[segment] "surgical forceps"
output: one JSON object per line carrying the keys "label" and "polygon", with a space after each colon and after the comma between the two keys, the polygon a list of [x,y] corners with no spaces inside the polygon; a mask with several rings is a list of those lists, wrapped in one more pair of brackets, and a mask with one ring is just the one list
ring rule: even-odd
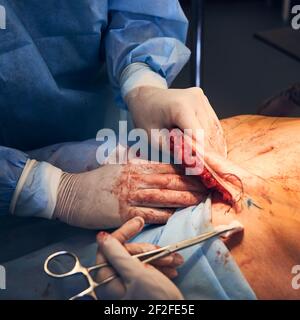
{"label": "surgical forceps", "polygon": [[[96,288],[109,282],[118,277],[118,274],[113,274],[100,282],[95,282],[90,273],[95,270],[105,267],[111,267],[111,265],[106,262],[89,267],[82,266],[78,257],[74,253],[66,251],[60,251],[50,255],[45,261],[44,266],[44,271],[49,275],[55,278],[62,278],[71,276],[77,274],[83,274],[88,281],[89,287],[80,293],[70,298],[69,300],[74,300],[86,296],[88,296],[96,300],[98,300],[95,290]],[[227,232],[231,232],[240,231],[241,225],[231,224],[227,226],[219,226],[211,231],[203,233],[195,237],[188,239],[156,249],[147,252],[134,255],[132,257],[139,259],[144,263],[149,263],[155,260],[166,256],[172,253],[195,245],[215,237],[217,237]],[[63,256],[70,256],[75,262],[73,267],[70,271],[63,273],[54,273],[49,268],[49,263],[54,259]]]}

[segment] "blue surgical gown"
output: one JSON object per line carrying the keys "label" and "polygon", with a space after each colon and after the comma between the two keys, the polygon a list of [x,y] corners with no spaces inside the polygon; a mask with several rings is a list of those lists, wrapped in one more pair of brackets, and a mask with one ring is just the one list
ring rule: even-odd
{"label": "blue surgical gown", "polygon": [[8,212],[8,208],[16,186],[28,157],[25,151],[59,142],[83,140],[95,136],[103,117],[104,108],[107,103],[106,95],[108,86],[112,87],[117,105],[122,108],[126,108],[120,93],[120,75],[127,66],[137,62],[146,64],[155,72],[163,76],[169,85],[189,58],[189,51],[184,45],[188,23],[177,0],[60,0],[43,1],[39,0],[0,0],[0,5],[4,7],[6,14],[6,30],[0,29],[0,215]]}

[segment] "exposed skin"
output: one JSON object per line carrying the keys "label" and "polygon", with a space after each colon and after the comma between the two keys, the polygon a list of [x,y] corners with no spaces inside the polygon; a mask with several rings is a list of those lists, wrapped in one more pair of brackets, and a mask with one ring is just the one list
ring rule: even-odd
{"label": "exposed skin", "polygon": [[[300,168],[299,156],[300,152],[300,120],[289,118],[275,118],[249,115],[234,117],[221,121],[225,134],[228,147],[228,162],[224,159],[222,164],[229,172],[237,175],[241,180],[243,187],[243,193],[239,202],[240,208],[239,212],[228,206],[217,202],[213,203],[212,210],[212,221],[214,225],[225,224],[237,219],[244,225],[244,234],[231,239],[227,244],[233,256],[259,299],[300,299],[300,291],[292,288],[291,281],[294,276],[291,272],[293,266],[300,263],[300,216],[298,208],[300,203],[300,190],[299,186]],[[233,179],[232,181],[236,188],[241,185],[239,180]],[[229,160],[234,161],[234,166]]]}

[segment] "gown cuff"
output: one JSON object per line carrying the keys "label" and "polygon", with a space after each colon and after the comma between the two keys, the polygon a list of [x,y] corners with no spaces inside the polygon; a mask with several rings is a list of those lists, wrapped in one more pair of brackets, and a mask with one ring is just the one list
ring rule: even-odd
{"label": "gown cuff", "polygon": [[62,172],[63,171],[50,164],[45,162],[40,162],[28,159],[24,168],[13,195],[10,206],[10,213],[14,215],[21,216],[41,217],[51,219],[56,205],[57,196],[57,192]]}

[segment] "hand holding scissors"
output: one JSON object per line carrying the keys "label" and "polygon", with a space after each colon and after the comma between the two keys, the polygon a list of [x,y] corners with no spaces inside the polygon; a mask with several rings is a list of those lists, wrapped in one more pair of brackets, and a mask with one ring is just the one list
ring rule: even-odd
{"label": "hand holding scissors", "polygon": [[[238,225],[230,225],[228,226],[221,226],[209,232],[204,233],[198,236],[172,244],[167,246],[131,256],[119,242],[111,236],[106,233],[103,237],[108,238],[115,248],[110,248],[110,250],[105,250],[105,245],[102,245],[102,248],[108,261],[89,267],[83,267],[80,263],[78,257],[72,253],[64,251],[57,252],[49,256],[45,262],[44,269],[49,275],[57,278],[61,278],[71,276],[80,273],[84,275],[88,281],[89,287],[85,290],[71,298],[72,300],[87,296],[97,299],[95,289],[108,283],[120,276],[123,278],[126,277],[130,280],[130,274],[136,276],[143,271],[145,273],[150,272],[150,275],[139,275],[139,282],[148,282],[148,287],[157,284],[151,290],[147,288],[147,294],[158,294],[158,291],[154,289],[159,286],[160,288],[162,283],[166,282],[165,287],[171,286],[172,290],[169,288],[170,295],[174,290],[174,285],[156,269],[141,268],[141,264],[146,264],[162,258],[172,253],[197,244],[212,238],[217,237],[227,232],[234,231],[241,227]],[[59,274],[51,272],[49,268],[49,262],[57,257],[67,255],[71,256],[75,262],[74,267],[69,271],[65,273]],[[99,282],[95,281],[91,275],[91,271],[98,270],[112,266],[117,272],[112,274]],[[140,288],[135,288],[135,294],[143,289]],[[166,290],[159,290],[161,295],[164,291],[166,295]],[[105,243],[104,239],[100,239],[100,243]],[[154,280],[159,278],[163,278],[159,281]],[[153,278],[153,273],[155,274],[156,278]],[[153,279],[150,284],[149,279]],[[126,257],[124,260],[124,254]]]}

